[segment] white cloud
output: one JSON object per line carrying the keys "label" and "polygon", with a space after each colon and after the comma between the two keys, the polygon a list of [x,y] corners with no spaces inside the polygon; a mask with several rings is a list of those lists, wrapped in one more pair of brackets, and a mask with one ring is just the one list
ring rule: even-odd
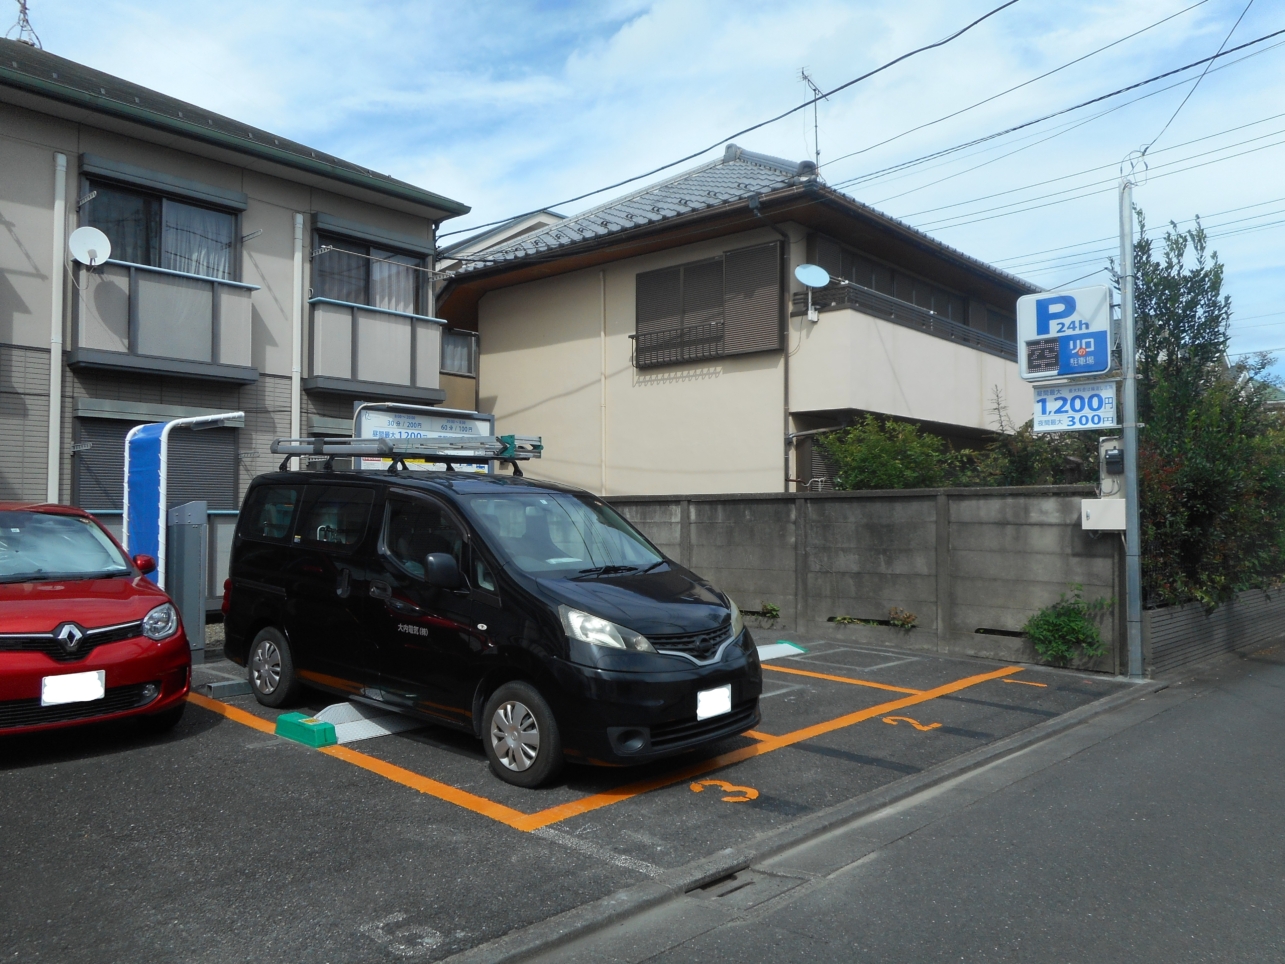
{"label": "white cloud", "polygon": [[[33,19],[49,50],[398,176],[473,205],[472,224],[551,203],[664,163],[804,100],[800,66],[828,89],[916,46],[938,39],[989,8],[993,0],[764,2],[760,0],[428,3],[325,0],[234,5],[104,0],[92,6],[64,0],[35,0]],[[916,57],[821,103],[820,145],[823,163],[973,103],[1181,10],[1192,0],[1132,0],[1128,3],[1055,1],[1016,4],[946,47]],[[902,216],[1105,165],[1107,170],[1000,198],[911,218],[915,224],[1109,177],[1124,155],[1156,135],[1191,85],[1184,83],[1042,143],[1006,138],[990,150],[851,187],[856,196]],[[1209,0],[1192,11],[1060,73],[952,119],[823,169],[834,183],[1027,120],[1213,53],[1244,6],[1241,0]],[[1075,201],[933,230],[942,239],[979,257],[1006,261],[1042,285],[1066,281],[1102,262],[1030,265],[1033,251],[1112,235],[1116,226],[1115,196],[1109,191]],[[1154,150],[1155,165],[1285,127],[1284,119],[1185,148],[1174,145],[1279,113],[1285,100],[1284,46],[1210,73]],[[1153,226],[1285,196],[1285,145],[1150,181],[1135,194]],[[1227,285],[1240,314],[1276,311],[1285,241],[1285,224],[1213,240],[1228,268]],[[811,110],[739,139],[745,147],[800,159],[813,151]],[[1278,7],[1259,3],[1244,19],[1230,45],[1285,27]],[[1281,327],[1245,328],[1233,348],[1285,346],[1285,315]],[[1285,203],[1226,218],[1285,208]]]}

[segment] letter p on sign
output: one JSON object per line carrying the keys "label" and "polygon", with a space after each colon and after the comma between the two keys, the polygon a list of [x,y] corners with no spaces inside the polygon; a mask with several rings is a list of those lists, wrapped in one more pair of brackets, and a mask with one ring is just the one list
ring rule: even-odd
{"label": "letter p on sign", "polygon": [[1036,300],[1036,336],[1050,335],[1050,321],[1069,317],[1076,312],[1076,299],[1068,295],[1060,295]]}

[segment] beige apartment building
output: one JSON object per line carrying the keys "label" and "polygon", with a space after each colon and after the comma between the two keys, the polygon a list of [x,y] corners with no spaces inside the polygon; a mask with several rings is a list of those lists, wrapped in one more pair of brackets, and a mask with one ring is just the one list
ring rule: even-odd
{"label": "beige apartment building", "polygon": [[[480,335],[480,409],[495,414],[499,431],[542,435],[546,446],[539,475],[606,494],[681,494],[779,491],[824,486],[828,469],[810,442],[815,434],[872,413],[909,420],[960,445],[976,445],[993,431],[996,392],[1019,424],[1031,416],[1033,392],[1017,375],[1014,311],[1017,297],[1038,289],[823,185],[814,167],[730,147],[723,157],[590,210],[490,245],[456,245],[456,273],[439,294],[438,314]],[[834,280],[811,294],[816,320],[809,320],[807,292],[793,272],[802,263],[820,263]]]}
{"label": "beige apartment building", "polygon": [[[278,466],[268,447],[275,436],[350,435],[354,402],[395,401],[473,410],[476,402],[476,335],[448,327],[434,312],[432,274],[438,225],[469,210],[458,202],[15,41],[0,43],[0,448],[0,499],[63,501],[99,511],[108,523],[120,513],[124,434],[135,424],[232,411],[245,412],[244,427],[176,433],[169,501],[205,499],[214,513],[234,514],[248,479]],[[70,259],[67,238],[82,225],[100,228],[112,243],[110,261],[92,268]]]}

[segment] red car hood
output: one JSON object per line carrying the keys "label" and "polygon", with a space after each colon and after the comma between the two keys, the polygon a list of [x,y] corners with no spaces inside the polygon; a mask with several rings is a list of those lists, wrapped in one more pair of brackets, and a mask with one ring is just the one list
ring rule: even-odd
{"label": "red car hood", "polygon": [[0,584],[0,634],[50,632],[63,621],[74,621],[87,630],[140,620],[152,608],[170,600],[166,593],[145,577]]}

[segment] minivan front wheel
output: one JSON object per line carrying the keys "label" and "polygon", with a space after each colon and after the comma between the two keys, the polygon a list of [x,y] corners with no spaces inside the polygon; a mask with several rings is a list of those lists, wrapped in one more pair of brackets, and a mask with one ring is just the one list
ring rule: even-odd
{"label": "minivan front wheel", "polygon": [[272,627],[266,627],[257,634],[251,644],[247,666],[248,678],[256,699],[263,705],[275,708],[285,706],[297,698],[301,687],[296,674],[288,642],[280,631]]}
{"label": "minivan front wheel", "polygon": [[510,682],[499,687],[488,700],[484,709],[485,731],[483,735],[484,746],[492,771],[503,780],[521,787],[534,788],[551,779],[561,769],[563,758],[560,736],[556,722],[547,703],[534,687],[525,682]]}

